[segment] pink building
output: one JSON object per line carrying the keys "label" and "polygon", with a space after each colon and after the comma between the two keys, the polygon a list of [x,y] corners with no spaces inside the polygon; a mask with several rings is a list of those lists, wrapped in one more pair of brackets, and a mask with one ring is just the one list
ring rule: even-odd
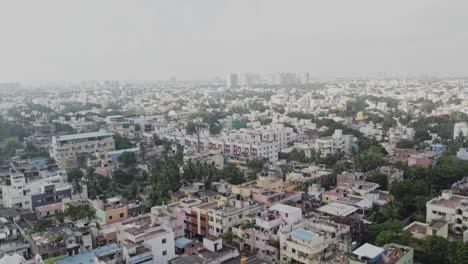
{"label": "pink building", "polygon": [[269,207],[275,204],[279,203],[283,203],[288,201],[292,201],[295,202],[301,200],[302,196],[302,193],[298,192],[290,191],[284,190],[286,191],[277,191],[261,188],[252,188],[252,199],[257,202],[263,203]]}

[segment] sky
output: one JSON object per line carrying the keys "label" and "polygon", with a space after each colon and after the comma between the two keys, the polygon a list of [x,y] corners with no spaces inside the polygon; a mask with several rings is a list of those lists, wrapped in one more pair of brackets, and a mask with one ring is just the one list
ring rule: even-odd
{"label": "sky", "polygon": [[442,73],[468,76],[468,1],[464,0],[320,0],[115,0],[80,0],[76,1],[48,0],[36,1],[0,0],[0,82],[108,80],[166,80],[173,76],[184,80],[206,79],[216,76],[223,76],[230,72],[309,72],[316,77],[372,75],[382,72],[430,73]]}

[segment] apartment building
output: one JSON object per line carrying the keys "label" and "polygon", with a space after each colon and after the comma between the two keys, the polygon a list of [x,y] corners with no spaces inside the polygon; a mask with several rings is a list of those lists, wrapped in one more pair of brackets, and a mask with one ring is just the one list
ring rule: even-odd
{"label": "apartment building", "polygon": [[431,223],[434,221],[444,221],[448,223],[449,231],[460,235],[464,233],[468,228],[468,196],[456,195],[450,190],[444,190],[441,196],[432,199],[426,203],[426,222]]}
{"label": "apartment building", "polygon": [[264,158],[269,160],[270,162],[274,162],[278,160],[278,152],[282,149],[293,143],[297,136],[293,129],[282,124],[273,124],[266,126],[260,126],[253,128],[242,128],[238,130],[222,131],[221,136],[215,136],[209,135],[208,131],[202,131],[197,135],[174,135],[178,131],[173,131],[168,133],[164,133],[162,137],[170,139],[176,138],[183,145],[187,148],[193,151],[220,150],[226,154],[232,156],[242,156],[260,159]]}
{"label": "apartment building", "polygon": [[106,117],[106,123],[110,131],[111,131],[124,137],[132,139],[138,137],[141,133],[141,128],[140,130],[136,129],[135,125],[126,118],[120,115],[113,115],[115,116],[110,116]]}
{"label": "apartment building", "polygon": [[90,201],[93,207],[96,211],[96,216],[102,224],[111,224],[127,219],[129,216],[128,210],[128,206],[122,203],[120,199],[116,197],[112,197],[104,200],[97,199]]}
{"label": "apartment building", "polygon": [[[145,246],[152,251],[153,263],[158,264],[165,264],[175,257],[174,232],[170,228],[157,224],[155,225],[142,225],[140,226],[136,225],[123,230],[122,235],[122,243],[124,247],[131,249],[135,249],[139,246]],[[150,253],[146,255],[140,255],[140,258],[149,258]]]}
{"label": "apartment building", "polygon": [[3,205],[4,207],[13,208],[21,208],[33,210],[37,207],[61,202],[65,198],[72,198],[72,186],[65,181],[66,177],[63,175],[57,175],[44,178],[39,178],[29,181],[27,181],[23,173],[10,173],[10,179],[11,185],[2,187]]}
{"label": "apartment building", "polygon": [[318,152],[324,157],[328,155],[333,155],[339,152],[343,152],[347,154],[352,153],[352,145],[354,137],[353,135],[343,135],[342,129],[336,129],[333,135],[329,137],[321,138],[315,140],[314,145],[314,149]]}
{"label": "apartment building", "polygon": [[206,237],[209,233],[209,221],[208,210],[212,208],[216,208],[218,206],[218,202],[209,202],[207,203],[200,204],[192,207],[188,210],[190,211],[188,223],[188,229],[191,236],[199,236]]}
{"label": "apartment building", "polygon": [[105,131],[99,131],[97,132],[75,134],[59,136],[54,136],[52,139],[52,145],[50,151],[50,156],[55,159],[60,168],[65,168],[76,167],[87,164],[87,161],[90,156],[97,156],[101,159],[104,159],[107,152],[115,150],[115,144],[112,133]]}
{"label": "apartment building", "polygon": [[226,233],[232,230],[232,228],[241,224],[245,221],[244,218],[250,215],[255,215],[260,211],[264,210],[265,206],[264,204],[258,203],[252,200],[247,200],[241,199],[241,196],[237,196],[236,198],[230,198],[223,202],[219,202],[218,206],[208,209],[208,213],[209,219],[208,223],[209,229],[209,234],[214,236],[218,236],[222,234]]}
{"label": "apartment building", "polygon": [[258,213],[255,218],[255,228],[242,229],[242,225],[238,228],[233,228],[233,232],[244,239],[243,244],[243,250],[252,254],[254,254],[259,258],[265,261],[274,262],[278,259],[280,250],[270,241],[278,241],[277,232],[282,226],[296,224],[302,221],[302,209],[282,204],[276,204],[268,209]]}
{"label": "apartment building", "polygon": [[390,128],[389,127],[389,131],[387,133],[389,145],[395,146],[399,141],[404,140],[413,140],[415,135],[415,131],[414,128],[403,126],[399,126]]}
{"label": "apartment building", "polygon": [[279,230],[280,252],[280,259],[281,263],[289,263],[290,261],[309,264],[318,263],[322,260],[330,258],[336,251],[348,252],[351,245],[351,240],[350,227],[348,226],[329,221],[327,218],[312,218],[294,225],[286,226]]}

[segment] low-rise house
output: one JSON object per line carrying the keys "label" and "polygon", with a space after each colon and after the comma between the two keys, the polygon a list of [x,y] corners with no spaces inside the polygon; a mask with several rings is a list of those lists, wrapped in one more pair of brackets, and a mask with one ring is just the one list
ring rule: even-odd
{"label": "low-rise house", "polygon": [[2,216],[0,219],[0,255],[12,255],[17,254],[25,258],[29,258],[29,252],[30,246],[28,242],[24,240],[16,226],[13,221]]}
{"label": "low-rise house", "polygon": [[59,202],[59,203],[50,204],[41,206],[35,208],[36,214],[39,217],[37,218],[42,218],[52,216],[61,211],[64,209],[64,205],[63,202]]}
{"label": "low-rise house", "polygon": [[425,151],[427,152],[411,155],[408,159],[408,166],[418,166],[426,168],[429,168],[437,163],[438,159],[441,157],[441,153],[430,151]]}
{"label": "low-rise house", "polygon": [[433,221],[432,223],[428,224],[415,221],[410,224],[403,229],[404,230],[409,231],[412,235],[412,236],[416,238],[421,239],[427,236],[439,236],[447,239],[448,237],[448,224],[447,222],[439,221]]}
{"label": "low-rise house", "polygon": [[256,201],[257,202],[262,203],[269,207],[275,204],[289,202],[287,201],[291,201],[295,202],[301,200],[302,196],[302,193],[298,192],[290,191],[277,191],[259,188],[253,188],[252,191],[252,200]]}
{"label": "low-rise house", "polygon": [[174,259],[169,262],[171,264],[185,264],[189,263],[196,264],[217,264],[225,262],[236,258],[240,256],[238,249],[225,245],[223,245],[223,240],[220,238],[211,236],[203,237],[203,244],[198,243],[193,247],[187,249],[191,249],[181,256]]}
{"label": "low-rise house", "polygon": [[391,264],[413,264],[414,251],[412,248],[395,244],[389,244],[379,247],[366,243],[354,251],[353,251],[349,260],[349,264],[370,264],[374,263]]}
{"label": "low-rise house", "polygon": [[92,249],[92,243],[93,241],[91,233],[87,229],[81,230],[68,226],[61,226],[57,227],[51,228],[46,231],[29,235],[28,239],[31,246],[31,253],[34,255],[38,255],[45,259],[52,257],[63,255],[71,256]]}
{"label": "low-rise house", "polygon": [[71,256],[60,259],[55,261],[55,264],[65,264],[86,263],[109,264],[115,264],[122,263],[123,260],[122,255],[122,251],[120,246],[116,244],[110,244],[105,246],[100,247],[81,253]]}

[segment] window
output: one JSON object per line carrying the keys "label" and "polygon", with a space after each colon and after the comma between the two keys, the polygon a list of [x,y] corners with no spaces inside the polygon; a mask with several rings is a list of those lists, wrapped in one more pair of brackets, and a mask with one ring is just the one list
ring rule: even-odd
{"label": "window", "polygon": [[162,239],[162,244],[165,244],[166,242],[166,238]]}
{"label": "window", "polygon": [[124,218],[124,213],[120,213],[120,218]]}
{"label": "window", "polygon": [[162,253],[163,256],[166,256],[167,254],[167,250],[164,250]]}
{"label": "window", "polygon": [[112,216],[109,216],[108,219],[111,220],[112,220]]}

